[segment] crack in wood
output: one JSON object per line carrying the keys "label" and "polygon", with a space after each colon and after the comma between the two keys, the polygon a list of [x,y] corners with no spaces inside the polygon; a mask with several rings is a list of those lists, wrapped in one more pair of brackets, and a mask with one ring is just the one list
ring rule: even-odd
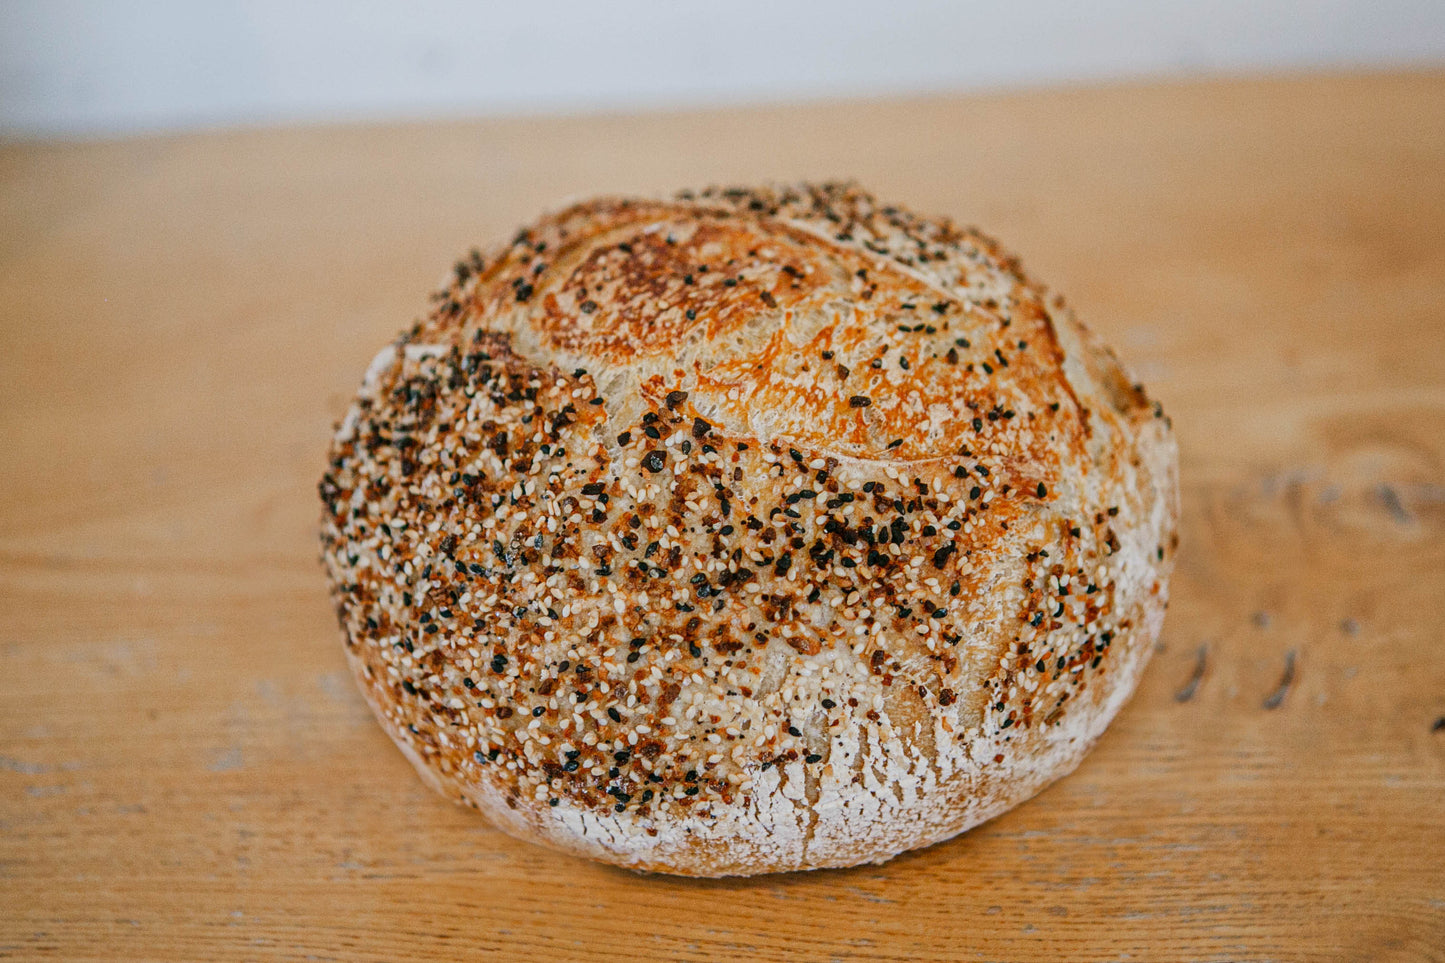
{"label": "crack in wood", "polygon": [[1281,705],[1292,686],[1295,678],[1296,651],[1292,649],[1286,652],[1284,672],[1278,685],[1274,692],[1267,697],[1262,704],[1264,709],[1271,710],[1276,709]]}
{"label": "crack in wood", "polygon": [[1195,666],[1190,677],[1186,683],[1174,696],[1176,702],[1183,703],[1190,701],[1197,693],[1200,687],[1206,671],[1208,658],[1208,642],[1200,645],[1197,651]]}

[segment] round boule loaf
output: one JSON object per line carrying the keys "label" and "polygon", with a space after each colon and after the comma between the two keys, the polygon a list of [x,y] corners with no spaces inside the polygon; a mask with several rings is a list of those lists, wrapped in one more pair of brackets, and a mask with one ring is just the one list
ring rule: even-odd
{"label": "round boule loaf", "polygon": [[1167,418],[1103,347],[988,237],[881,203],[851,184],[687,191],[669,199],[605,198],[575,204],[519,232],[510,244],[460,261],[424,319],[377,356],[338,430],[323,482],[323,551],[351,665],[376,716],[428,783],[520,838],[631,868],[705,877],[870,863],[948,838],[1012,807],[1074,768],[1132,692],[1160,631],[1176,542],[1177,457]]}

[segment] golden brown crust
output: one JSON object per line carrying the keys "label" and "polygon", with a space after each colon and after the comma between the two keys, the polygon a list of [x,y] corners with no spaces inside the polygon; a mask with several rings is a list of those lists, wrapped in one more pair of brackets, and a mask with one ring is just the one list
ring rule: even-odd
{"label": "golden brown crust", "polygon": [[666,201],[607,199],[576,205],[541,221],[491,257],[463,261],[430,316],[379,357],[341,429],[323,484],[325,553],[352,662],[380,719],[430,782],[521,836],[632,867],[706,876],[854,864],[945,838],[1014,804],[1073,767],[1131,691],[1162,621],[1176,514],[1173,444],[1161,412],[1069,315],[984,236],[886,207],[848,184],[711,192]]}

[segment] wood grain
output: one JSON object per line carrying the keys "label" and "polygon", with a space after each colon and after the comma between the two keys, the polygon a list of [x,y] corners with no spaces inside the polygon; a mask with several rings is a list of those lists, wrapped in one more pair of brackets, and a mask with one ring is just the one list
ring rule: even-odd
{"label": "wood grain", "polygon": [[[14,145],[0,149],[0,954],[20,959],[568,959],[1445,960],[1445,427],[1445,73],[1422,73],[1108,88],[1002,96],[647,116],[235,132],[105,143]],[[1174,418],[1183,452],[1184,539],[1163,644],[1138,694],[1082,769],[1021,808],[961,838],[879,867],[721,883],[640,877],[517,844],[426,790],[369,716],[347,674],[317,559],[315,491],[329,429],[377,346],[410,321],[454,258],[571,194],[851,174],[883,196],[982,225],[1062,291],[1151,386]]]}

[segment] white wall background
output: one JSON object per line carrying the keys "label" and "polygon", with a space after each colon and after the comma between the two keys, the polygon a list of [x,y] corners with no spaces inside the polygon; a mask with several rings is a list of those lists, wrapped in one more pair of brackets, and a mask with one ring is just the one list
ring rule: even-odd
{"label": "white wall background", "polygon": [[567,111],[768,101],[1014,86],[1120,77],[1290,70],[1319,67],[1445,64],[1445,0],[1060,0],[965,2],[938,0],[612,0],[542,0],[496,3],[445,0],[369,4],[339,0],[136,0],[0,0],[0,136],[111,134],[221,124],[443,116],[520,111]]}

